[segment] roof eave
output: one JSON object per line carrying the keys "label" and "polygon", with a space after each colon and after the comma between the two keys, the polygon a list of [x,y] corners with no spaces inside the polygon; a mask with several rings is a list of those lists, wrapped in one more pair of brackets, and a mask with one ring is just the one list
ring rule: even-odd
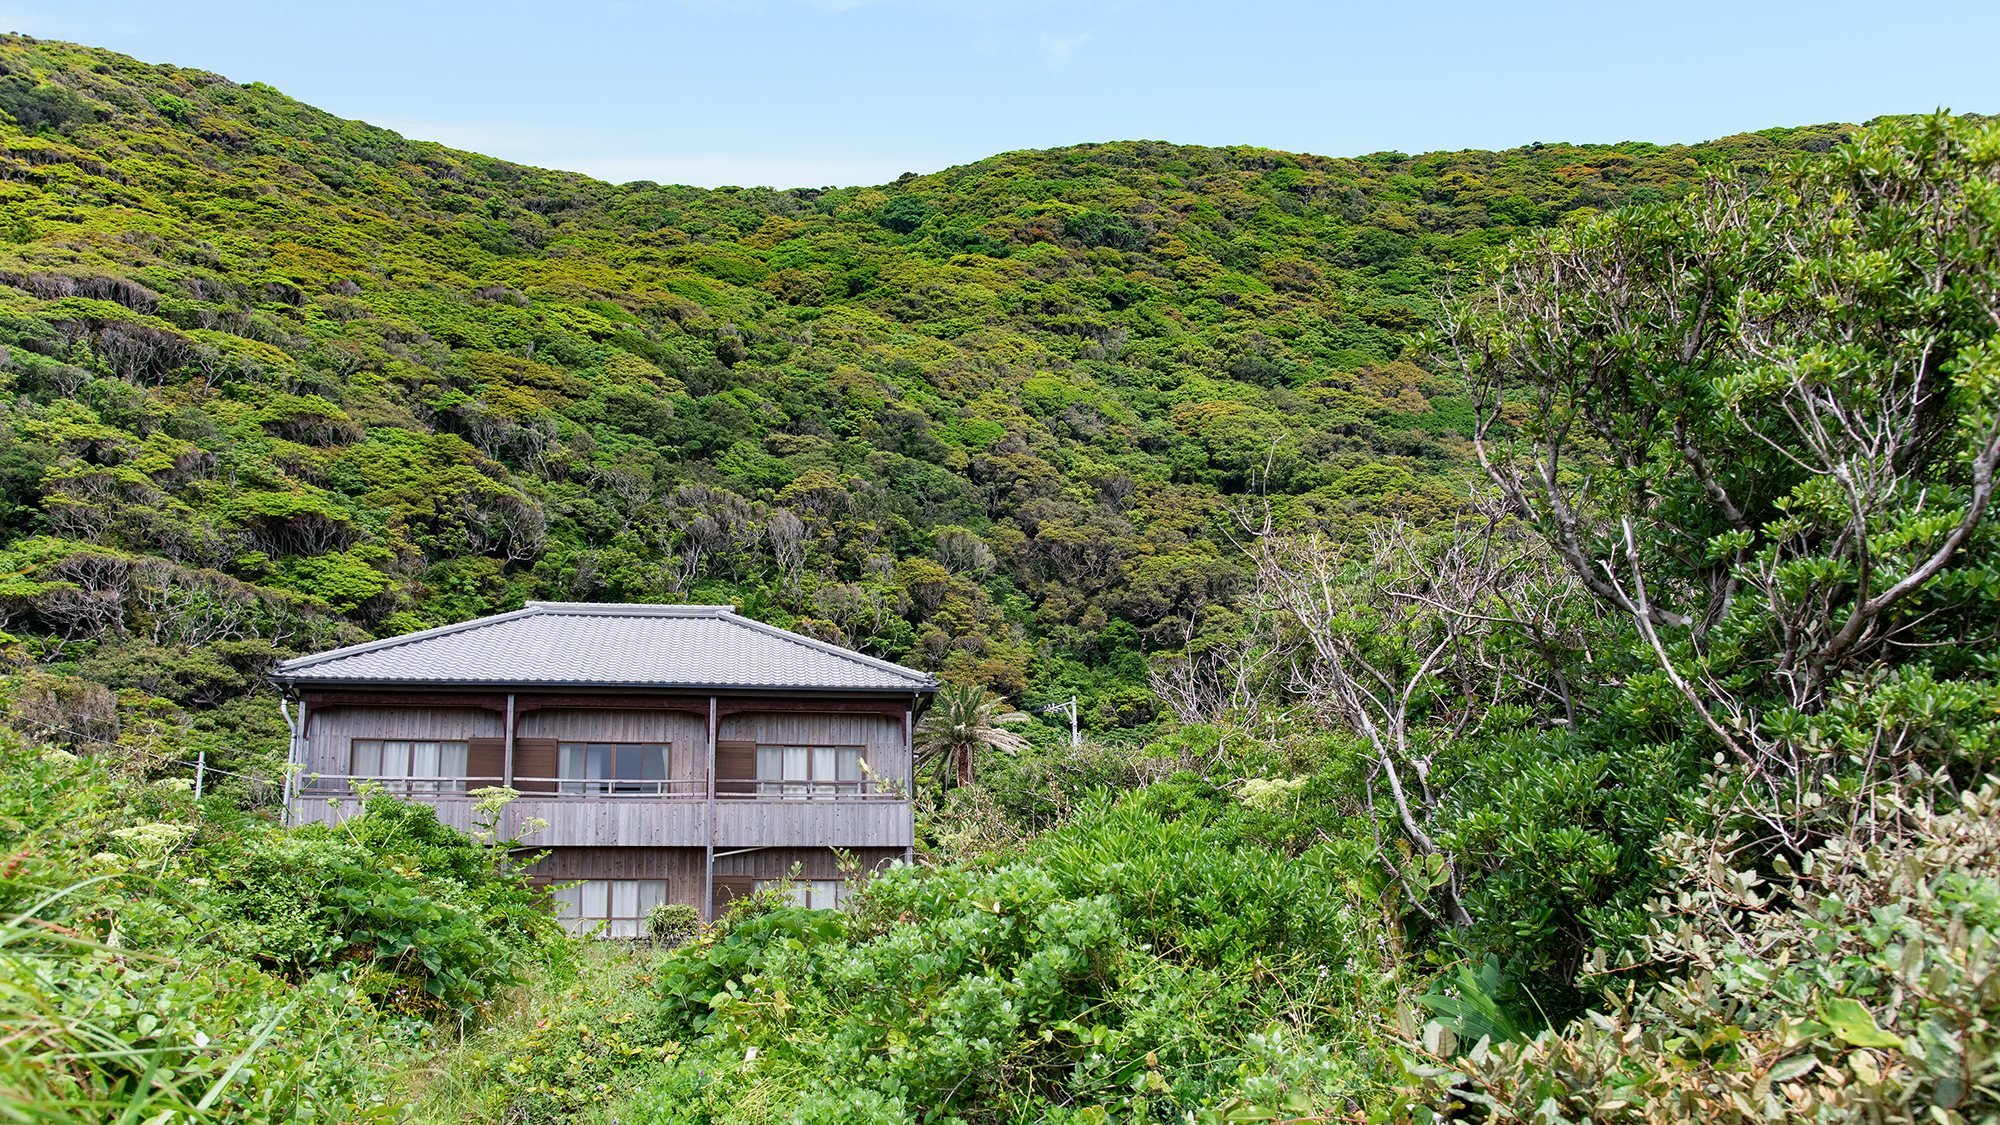
{"label": "roof eave", "polygon": [[[529,602],[518,610],[372,641],[282,661],[267,673],[268,680],[279,686],[435,687],[534,690],[538,688],[709,692],[724,691],[858,692],[877,693],[935,692],[939,685],[936,677],[915,669],[763,623],[736,613],[733,607],[714,605],[624,605],[616,603],[573,603]],[[765,684],[579,680],[328,676],[318,671],[343,660],[542,615],[705,619],[725,623],[846,662],[850,666],[893,682],[878,686]]]}
{"label": "roof eave", "polygon": [[406,688],[486,689],[516,691],[543,689],[591,689],[603,691],[671,691],[709,693],[752,691],[827,694],[845,693],[886,694],[934,693],[942,685],[934,679],[902,685],[885,686],[654,682],[610,682],[599,680],[547,680],[525,681],[486,680],[329,678],[272,673],[266,678],[280,687],[361,688]]}

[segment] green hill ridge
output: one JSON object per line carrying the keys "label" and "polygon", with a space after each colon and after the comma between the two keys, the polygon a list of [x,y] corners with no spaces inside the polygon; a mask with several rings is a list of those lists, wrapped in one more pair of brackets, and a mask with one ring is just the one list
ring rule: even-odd
{"label": "green hill ridge", "polygon": [[459,151],[328,115],[270,88],[70,44],[0,37],[0,337],[1,594],[17,659],[69,725],[104,736],[175,713],[270,751],[282,728],[249,693],[279,656],[514,608],[527,599],[733,601],[760,618],[1038,703],[1081,694],[1087,726],[1107,737],[1139,737],[1172,718],[1147,685],[1148,660],[1229,630],[1242,573],[1224,526],[1231,499],[1266,490],[1286,518],[1338,527],[1387,515],[1426,523],[1454,510],[1470,414],[1462,389],[1404,355],[1447,272],[1529,228],[1687,192],[1703,173],[1829,149],[1847,126],[1772,129],[1697,145],[1531,145],[1504,151],[1326,157],[1136,140],[1011,153],[874,187],[795,189],[615,185]]}

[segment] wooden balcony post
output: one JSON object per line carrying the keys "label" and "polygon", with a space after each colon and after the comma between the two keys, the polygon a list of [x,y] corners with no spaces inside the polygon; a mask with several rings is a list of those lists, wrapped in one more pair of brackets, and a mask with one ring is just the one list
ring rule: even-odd
{"label": "wooden balcony post", "polygon": [[910,709],[903,712],[904,758],[909,770],[908,783],[910,787],[908,795],[909,838],[912,844],[905,846],[905,863],[914,863],[914,819],[916,779],[913,746],[913,721],[917,697],[913,696]]}
{"label": "wooden balcony post", "polygon": [[513,788],[514,779],[514,748],[516,717],[515,696],[512,692],[506,696],[503,762],[503,787]]}
{"label": "wooden balcony post", "polygon": [[707,837],[705,864],[704,892],[701,907],[703,922],[713,922],[714,865],[716,818],[716,776],[717,760],[716,753],[719,730],[718,699],[712,695],[709,699],[709,712],[707,732],[706,809]]}

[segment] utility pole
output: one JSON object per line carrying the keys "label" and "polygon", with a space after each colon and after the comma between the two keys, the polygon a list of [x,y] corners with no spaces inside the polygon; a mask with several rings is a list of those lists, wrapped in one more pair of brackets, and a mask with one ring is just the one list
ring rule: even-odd
{"label": "utility pole", "polygon": [[1034,713],[1043,714],[1058,711],[1063,711],[1067,713],[1071,728],[1071,748],[1080,748],[1081,743],[1080,736],[1078,714],[1078,697],[1072,696],[1071,700],[1039,709]]}

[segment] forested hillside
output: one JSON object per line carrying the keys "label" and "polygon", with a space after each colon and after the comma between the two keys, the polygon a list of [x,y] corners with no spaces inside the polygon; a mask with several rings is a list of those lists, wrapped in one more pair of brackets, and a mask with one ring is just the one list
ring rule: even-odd
{"label": "forested hillside", "polygon": [[[1149,662],[1228,631],[1245,571],[1221,515],[1234,497],[1267,489],[1287,519],[1341,526],[1375,517],[1435,521],[1459,505],[1471,409],[1454,379],[1403,357],[1409,335],[1431,321],[1438,282],[1523,230],[1686,192],[1704,170],[1746,168],[1839,142],[1844,126],[1769,131],[1696,146],[1538,144],[1512,150],[1350,158],[1126,142],[1006,155],[869,189],[620,187],[456,151],[323,114],[268,87],[61,43],[0,40],[5,182],[0,198],[0,374],[13,398],[0,425],[5,624],[44,673],[141,693],[269,748],[280,729],[258,673],[280,655],[512,609],[527,599],[730,602],[766,619],[1039,704],[1080,693],[1089,730],[1138,739],[1168,713],[1147,681]],[[121,723],[83,683],[51,684],[74,728],[104,737]]]}

